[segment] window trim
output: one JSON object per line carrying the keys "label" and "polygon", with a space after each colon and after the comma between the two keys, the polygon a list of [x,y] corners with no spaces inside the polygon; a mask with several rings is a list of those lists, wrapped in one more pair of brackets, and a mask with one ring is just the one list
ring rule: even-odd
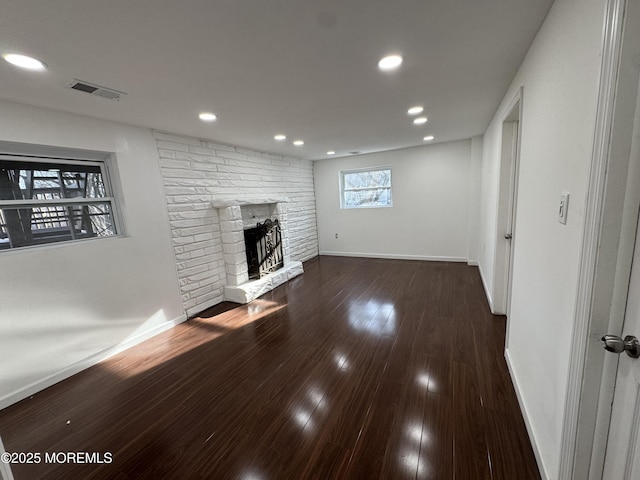
{"label": "window trim", "polygon": [[[357,209],[382,208],[389,208],[393,207],[393,174],[391,166],[377,166],[373,167],[366,167],[344,170],[339,171],[340,209],[348,210]],[[388,169],[389,173],[389,187],[364,187],[349,189],[345,189],[344,179],[346,174],[369,172],[383,171]],[[380,189],[381,188],[385,188],[389,190],[389,204],[385,205],[371,205],[347,206],[345,200],[345,192],[352,191],[359,191]]]}
{"label": "window trim", "polygon": [[[0,152],[0,160],[15,161],[38,164],[49,163],[53,166],[60,165],[77,165],[99,167],[106,196],[91,198],[81,197],[53,199],[5,200],[0,200],[0,208],[16,208],[23,207],[30,208],[81,205],[108,205],[114,234],[103,237],[90,237],[71,239],[61,241],[27,245],[4,249],[0,249],[0,255],[19,252],[36,248],[42,249],[88,241],[111,239],[125,236],[118,198],[116,196],[112,175],[116,170],[112,164],[114,158],[112,154],[104,152],[77,150],[68,150],[68,155],[57,157],[54,152],[61,149],[51,147],[53,155],[36,154]],[[39,150],[47,148],[33,145]],[[4,142],[0,142],[0,148],[2,147]],[[60,152],[66,154],[67,150]]]}

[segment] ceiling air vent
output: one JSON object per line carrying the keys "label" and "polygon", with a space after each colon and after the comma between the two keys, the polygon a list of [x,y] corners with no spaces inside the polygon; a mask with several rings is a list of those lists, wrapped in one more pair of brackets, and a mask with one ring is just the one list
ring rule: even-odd
{"label": "ceiling air vent", "polygon": [[112,100],[120,100],[121,96],[127,93],[105,87],[80,80],[74,78],[74,81],[68,84],[68,88],[79,91],[87,93],[93,95],[98,96]]}

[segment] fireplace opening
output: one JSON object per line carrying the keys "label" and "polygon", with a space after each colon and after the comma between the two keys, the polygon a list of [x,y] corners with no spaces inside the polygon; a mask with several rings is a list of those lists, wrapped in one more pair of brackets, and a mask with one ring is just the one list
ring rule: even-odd
{"label": "fireplace opening", "polygon": [[280,225],[278,219],[272,220],[268,218],[262,223],[258,223],[255,227],[244,230],[244,235],[249,279],[258,279],[283,267],[284,263],[283,256],[282,239]]}

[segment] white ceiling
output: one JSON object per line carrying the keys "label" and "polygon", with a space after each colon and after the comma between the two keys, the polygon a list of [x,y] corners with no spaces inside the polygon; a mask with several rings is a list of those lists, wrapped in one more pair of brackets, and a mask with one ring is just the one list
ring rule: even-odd
{"label": "white ceiling", "polygon": [[[56,0],[0,0],[0,51],[29,54],[46,62],[50,68],[44,73],[24,72],[0,60],[0,98],[238,145],[264,151],[310,159],[326,158],[326,151],[335,150],[339,156],[352,151],[369,152],[421,145],[425,135],[435,135],[437,143],[482,135],[550,7],[553,0]],[[65,88],[75,78],[128,93],[119,101],[112,101]],[[399,71],[385,74],[377,70],[378,59],[389,52],[400,52],[405,60]],[[424,105],[429,121],[424,126],[414,126],[405,110],[416,104]],[[196,117],[200,111],[212,111],[218,115],[218,121],[206,125]],[[289,136],[283,144],[272,139],[277,132]],[[290,141],[299,138],[305,141],[304,147],[294,147]]]}

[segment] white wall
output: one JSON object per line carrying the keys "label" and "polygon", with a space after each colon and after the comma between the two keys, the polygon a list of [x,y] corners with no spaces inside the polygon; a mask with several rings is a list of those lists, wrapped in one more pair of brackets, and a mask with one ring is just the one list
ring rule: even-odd
{"label": "white wall", "polygon": [[243,200],[274,197],[286,197],[286,216],[288,252],[292,260],[304,261],[318,254],[313,168],[310,161],[258,152],[234,146],[217,144],[207,140],[155,132],[158,148],[175,255],[184,307],[189,316],[223,301],[223,289],[226,283],[226,275],[220,228],[217,209],[212,207],[212,200]]}
{"label": "white wall", "polygon": [[468,244],[467,251],[468,263],[472,265],[477,265],[479,256],[478,236],[480,227],[479,223],[480,215],[480,198],[481,186],[480,182],[483,156],[483,136],[476,136],[471,139],[471,153],[469,177],[468,198],[468,227],[467,240]]}
{"label": "white wall", "polygon": [[115,153],[126,236],[3,252],[0,256],[0,409],[103,358],[110,350],[130,344],[184,319],[172,249],[168,218],[162,188],[156,143],[150,130],[122,125],[45,109],[0,101],[0,141],[14,142]]}
{"label": "white wall", "polygon": [[[314,167],[319,246],[320,254],[437,260],[466,261],[469,257],[469,207],[478,178],[473,178],[471,140],[461,141],[369,154],[316,161]],[[377,166],[392,166],[392,208],[340,209],[339,171]]]}
{"label": "white wall", "polygon": [[[584,209],[595,123],[605,0],[557,0],[551,10],[495,116],[485,134],[482,172],[479,264],[489,295],[494,295],[494,268],[496,242],[501,240],[496,233],[501,127],[507,106],[520,87],[524,86],[519,186],[514,241],[514,258],[511,307],[508,322],[507,356],[516,388],[523,404],[525,416],[546,478],[557,479],[572,327],[575,309],[580,248],[583,229]],[[567,225],[558,224],[557,212],[562,191],[571,194]]]}

